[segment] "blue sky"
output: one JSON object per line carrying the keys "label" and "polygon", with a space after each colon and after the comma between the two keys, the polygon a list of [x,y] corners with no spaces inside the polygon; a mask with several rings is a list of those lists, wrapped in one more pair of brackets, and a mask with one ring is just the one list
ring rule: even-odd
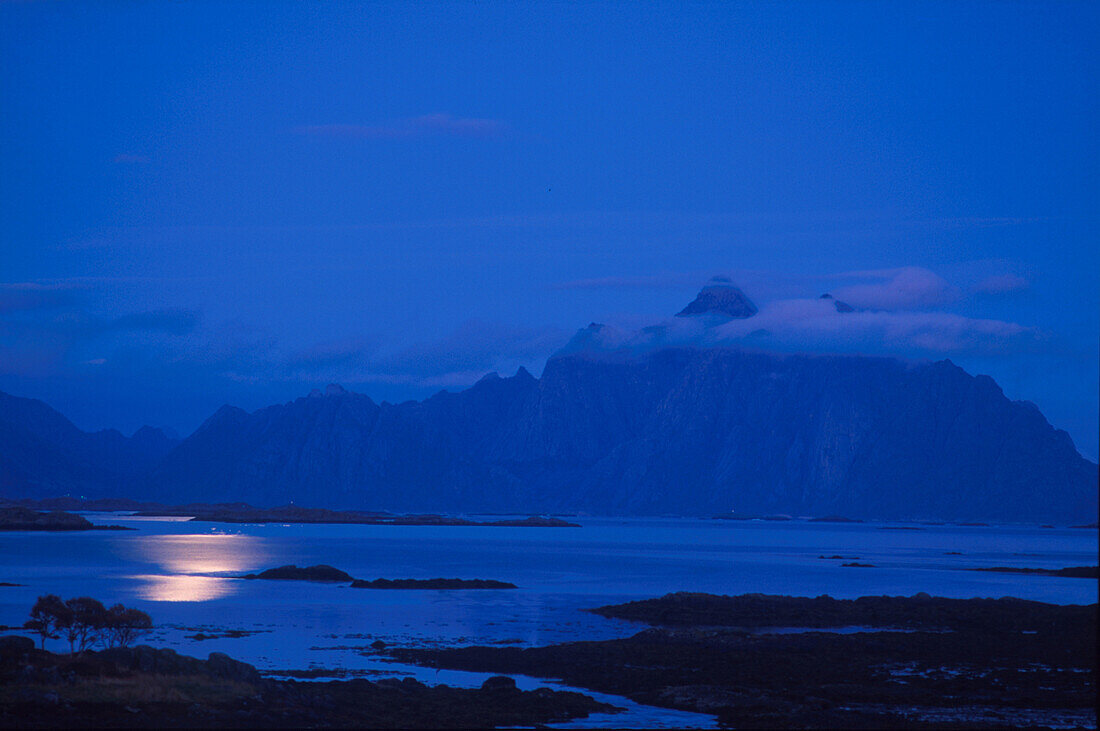
{"label": "blue sky", "polygon": [[771,313],[799,312],[797,303],[827,291],[852,292],[874,316],[875,328],[835,340],[807,337],[805,347],[951,360],[997,379],[1009,397],[1032,400],[1093,459],[1097,456],[1100,307],[1098,103],[1100,10],[1095,3],[504,4],[100,3],[15,2],[0,4],[0,389],[48,401],[86,428],[164,425],[186,434],[224,401],[253,409],[334,380],[381,400],[417,398],[523,365],[538,374],[546,357],[592,319],[634,328],[676,313],[711,275],[727,274]]}

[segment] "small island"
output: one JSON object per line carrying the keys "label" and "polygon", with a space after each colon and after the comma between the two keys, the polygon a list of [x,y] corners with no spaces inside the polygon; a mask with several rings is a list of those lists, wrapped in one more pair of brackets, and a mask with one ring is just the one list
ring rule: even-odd
{"label": "small island", "polygon": [[425,579],[390,579],[380,578],[368,581],[354,578],[346,572],[331,566],[322,564],[308,567],[299,567],[295,565],[288,565],[238,577],[249,580],[290,580],[332,583],[350,583],[351,588],[360,589],[439,590],[500,589],[517,589],[516,585],[509,582],[484,579],[441,578]]}
{"label": "small island", "polygon": [[1059,577],[1096,579],[1100,578],[1100,566],[1080,566],[1057,569],[1011,567],[998,567],[974,568],[969,570],[976,571],[1004,573],[1029,574]]}
{"label": "small island", "polygon": [[22,507],[0,507],[0,531],[46,531],[131,530],[135,529],[116,525],[101,526],[93,524],[82,516],[58,510],[48,511],[39,511]]}
{"label": "small island", "polygon": [[1085,624],[1097,615],[1097,606],[1057,605],[1013,598],[991,599],[957,599],[934,597],[922,592],[911,596],[868,596],[855,599],[836,599],[826,595],[812,598],[759,594],[728,596],[683,592],[656,598],[600,607],[588,610],[601,616],[661,626],[697,626],[755,628],[776,627],[835,628],[851,626],[939,631],[982,630],[989,622],[1000,632],[1023,632],[1043,628],[1050,629],[1065,622]]}
{"label": "small island", "polygon": [[294,580],[337,583],[354,581],[353,577],[343,571],[324,564],[307,567],[299,567],[295,565],[288,565],[276,568],[268,569],[258,574],[249,574],[239,577],[243,579],[288,580]]}

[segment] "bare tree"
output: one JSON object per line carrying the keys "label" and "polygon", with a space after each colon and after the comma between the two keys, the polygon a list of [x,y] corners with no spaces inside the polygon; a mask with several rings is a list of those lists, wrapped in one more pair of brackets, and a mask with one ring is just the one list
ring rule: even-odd
{"label": "bare tree", "polygon": [[71,653],[81,652],[99,643],[106,647],[125,647],[154,627],[150,616],[143,611],[116,604],[108,610],[100,601],[90,597],[79,597],[63,600],[56,595],[45,595],[38,598],[30,613],[31,619],[24,624],[25,628],[35,631],[41,636],[41,648],[45,650],[45,640],[63,637],[69,641]]}
{"label": "bare tree", "polygon": [[69,623],[71,611],[58,595],[51,595],[40,596],[32,608],[30,613],[31,619],[23,626],[38,633],[41,638],[41,648],[45,650],[45,639],[59,639],[58,631]]}

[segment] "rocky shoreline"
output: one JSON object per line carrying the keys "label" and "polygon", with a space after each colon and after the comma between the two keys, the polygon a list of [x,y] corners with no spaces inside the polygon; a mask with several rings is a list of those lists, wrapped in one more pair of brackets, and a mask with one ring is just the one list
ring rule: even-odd
{"label": "rocky shoreline", "polygon": [[[844,600],[756,595],[728,597],[700,594],[676,594],[652,600],[599,608],[597,614],[645,623],[650,627],[626,639],[572,643],[532,648],[472,647],[449,649],[386,649],[396,659],[430,667],[559,678],[573,686],[624,696],[639,703],[716,714],[722,724],[743,728],[905,728],[1057,726],[1095,727],[1097,606],[1059,606],[1019,600],[950,600],[921,595]],[[865,631],[831,632],[824,629],[860,626]],[[784,633],[768,633],[766,628],[784,628]]]}

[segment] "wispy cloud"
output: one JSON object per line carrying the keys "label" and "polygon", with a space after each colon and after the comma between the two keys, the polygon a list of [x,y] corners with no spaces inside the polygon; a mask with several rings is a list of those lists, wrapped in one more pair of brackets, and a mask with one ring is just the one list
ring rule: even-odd
{"label": "wispy cloud", "polygon": [[343,123],[299,126],[294,130],[299,134],[314,137],[345,139],[400,139],[426,137],[452,137],[485,138],[502,136],[509,128],[503,121],[493,119],[457,117],[447,113],[434,113],[421,116],[399,119],[377,124],[365,124]]}
{"label": "wispy cloud", "polygon": [[765,306],[757,318],[729,323],[718,330],[720,337],[738,340],[766,330],[762,342],[773,341],[781,346],[814,349],[890,353],[924,352],[936,356],[960,353],[997,353],[1031,347],[1041,335],[1036,329],[1005,321],[975,318],[939,311],[869,311],[838,313],[830,303],[817,300],[785,300]]}
{"label": "wispy cloud", "polygon": [[534,370],[551,354],[567,341],[570,332],[556,327],[525,326],[486,321],[467,321],[447,336],[437,339],[424,339],[402,344],[382,344],[354,340],[319,344],[306,349],[284,354],[271,350],[255,363],[262,377],[278,372],[280,378],[314,384],[326,382],[399,384],[423,388],[433,388],[471,385],[489,372],[511,373],[521,366]]}
{"label": "wispy cloud", "polygon": [[848,272],[835,275],[836,280],[868,280],[867,282],[838,287],[831,293],[838,298],[858,308],[881,310],[906,310],[939,307],[958,300],[961,294],[959,289],[937,274],[925,268],[912,266],[893,269]]}
{"label": "wispy cloud", "polygon": [[91,289],[86,284],[76,281],[0,283],[0,375],[46,376],[50,374],[72,374],[73,367],[99,366],[108,362],[101,353],[124,351],[147,351],[154,358],[163,351],[166,341],[178,341],[197,330],[201,314],[193,310],[171,308],[127,313],[114,316],[96,314],[90,301]]}
{"label": "wispy cloud", "polygon": [[716,325],[695,319],[673,318],[639,329],[606,326],[599,330],[586,332],[577,349],[594,352],[627,352],[640,354],[667,347],[741,346],[785,352],[843,352],[910,357],[940,357],[958,354],[991,354],[1018,352],[1032,348],[1044,338],[1037,329],[1006,321],[972,318],[948,312],[926,311],[874,311],[838,312],[831,301],[816,299],[778,300],[764,304],[756,316]]}
{"label": "wispy cloud", "polygon": [[81,286],[74,284],[62,283],[16,282],[14,283],[0,283],[0,314],[49,310],[70,306],[76,302]]}
{"label": "wispy cloud", "polygon": [[[967,294],[978,291],[973,285],[964,289],[925,267],[904,267],[797,276],[759,272],[736,272],[730,277],[760,308],[754,317],[721,323],[691,318],[670,318],[643,326],[619,324],[589,331],[571,342],[570,349],[625,352],[647,352],[658,348],[681,346],[702,347],[735,345],[788,352],[848,352],[915,357],[973,354],[993,355],[1029,351],[1049,338],[1036,328],[1006,321],[971,317],[946,310],[948,306],[963,303]],[[660,286],[679,282],[681,276],[664,274],[651,277],[611,277],[566,283],[563,288],[587,288]],[[995,275],[983,282],[984,291],[1009,291],[1026,285],[1026,280],[1012,275]],[[837,298],[857,308],[854,312],[839,312],[831,301],[817,297],[826,288]]]}

